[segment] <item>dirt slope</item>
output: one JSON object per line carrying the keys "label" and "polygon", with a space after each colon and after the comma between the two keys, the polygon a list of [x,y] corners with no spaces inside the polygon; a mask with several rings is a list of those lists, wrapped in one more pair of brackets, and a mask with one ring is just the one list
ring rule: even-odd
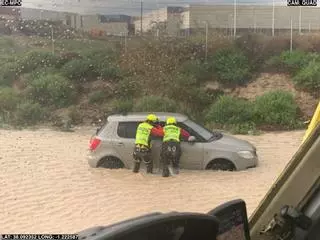
{"label": "dirt slope", "polygon": [[262,73],[254,82],[250,83],[245,87],[237,88],[232,94],[236,96],[241,97],[252,100],[257,96],[263,95],[264,93],[275,89],[289,91],[294,94],[296,100],[304,116],[309,117],[313,115],[318,102],[319,101],[310,94],[306,92],[296,90],[291,80],[289,75],[285,74],[276,74]]}

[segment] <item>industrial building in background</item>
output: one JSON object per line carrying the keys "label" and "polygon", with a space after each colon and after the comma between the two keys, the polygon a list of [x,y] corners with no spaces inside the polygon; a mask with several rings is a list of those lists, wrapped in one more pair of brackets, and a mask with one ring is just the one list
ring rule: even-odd
{"label": "industrial building in background", "polygon": [[152,11],[143,15],[142,19],[137,20],[134,22],[135,30],[135,34],[141,34],[141,26],[142,28],[142,32],[151,33],[155,35],[168,35],[170,36],[179,35],[182,23],[182,13],[185,9],[182,7],[166,7],[161,9]]}
{"label": "industrial building in background", "polygon": [[0,7],[0,18],[4,19],[43,20],[60,21],[64,24],[72,28],[82,31],[89,32],[93,35],[102,36],[114,35],[115,36],[132,35],[134,34],[139,35],[144,34],[158,36],[186,36],[200,32],[207,31],[214,33],[218,32],[224,35],[236,35],[242,32],[249,32],[264,33],[270,35],[277,35],[292,30],[302,32],[320,31],[320,8],[314,7],[300,7],[249,5],[209,5],[191,4],[183,7],[179,6],[169,6],[150,11],[144,11],[141,4],[141,16],[132,16],[121,14],[86,14],[83,12],[69,12],[55,11],[47,9],[19,7],[21,8],[10,8]]}
{"label": "industrial building in background", "polygon": [[140,20],[135,21],[135,25],[136,33],[140,33],[142,24],[142,32],[155,32],[173,36],[177,35],[182,36],[200,32],[207,28],[213,31],[231,35],[237,32],[251,32],[271,34],[280,34],[283,32],[290,31],[292,22],[292,28],[301,32],[320,30],[320,8],[310,7],[296,7],[296,8],[284,6],[240,5],[236,6],[230,5],[197,5],[193,4],[186,7],[167,7],[162,9],[156,10],[144,15]]}

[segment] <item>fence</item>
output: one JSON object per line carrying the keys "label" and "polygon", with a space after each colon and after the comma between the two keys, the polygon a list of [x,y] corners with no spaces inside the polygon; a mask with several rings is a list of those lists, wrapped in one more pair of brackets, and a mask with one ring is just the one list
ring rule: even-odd
{"label": "fence", "polygon": [[[172,29],[163,34],[187,36],[203,31],[207,28],[211,31],[218,31],[225,35],[237,35],[238,33],[249,32],[262,33],[275,36],[285,34],[291,29],[291,22],[293,31],[301,33],[319,31],[320,29],[320,8],[314,7],[306,7],[268,6],[262,6],[236,5],[218,6],[192,5],[186,8],[184,12],[180,13],[180,22],[170,20],[169,13],[165,21],[168,29]],[[159,18],[157,14],[150,14],[144,19],[142,19],[143,25],[146,26],[143,30],[147,32],[155,29]],[[163,19],[157,24],[163,26]],[[155,16],[154,20],[149,16]],[[172,31],[173,27],[177,31]],[[160,33],[157,30],[157,35]]]}

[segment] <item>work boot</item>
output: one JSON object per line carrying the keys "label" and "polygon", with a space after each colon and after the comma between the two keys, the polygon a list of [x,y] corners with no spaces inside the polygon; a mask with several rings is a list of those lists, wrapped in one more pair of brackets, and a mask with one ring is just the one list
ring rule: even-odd
{"label": "work boot", "polygon": [[148,174],[152,174],[153,172],[153,164],[151,163],[146,165],[147,171]]}
{"label": "work boot", "polygon": [[168,167],[164,167],[163,169],[162,176],[165,177],[169,177],[170,175],[169,168]]}
{"label": "work boot", "polygon": [[173,169],[174,174],[179,174],[179,167],[178,160],[174,160],[172,163]]}
{"label": "work boot", "polygon": [[138,173],[140,168],[140,162],[135,162],[134,164],[133,173]]}

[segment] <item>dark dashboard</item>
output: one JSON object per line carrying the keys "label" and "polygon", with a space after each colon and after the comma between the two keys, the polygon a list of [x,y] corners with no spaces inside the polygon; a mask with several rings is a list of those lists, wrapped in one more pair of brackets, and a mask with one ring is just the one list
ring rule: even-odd
{"label": "dark dashboard", "polygon": [[127,220],[122,222],[104,227],[96,227],[79,232],[79,239],[85,240],[250,240],[248,222],[245,202],[239,199],[228,202],[206,213],[171,212],[169,213],[154,213]]}

